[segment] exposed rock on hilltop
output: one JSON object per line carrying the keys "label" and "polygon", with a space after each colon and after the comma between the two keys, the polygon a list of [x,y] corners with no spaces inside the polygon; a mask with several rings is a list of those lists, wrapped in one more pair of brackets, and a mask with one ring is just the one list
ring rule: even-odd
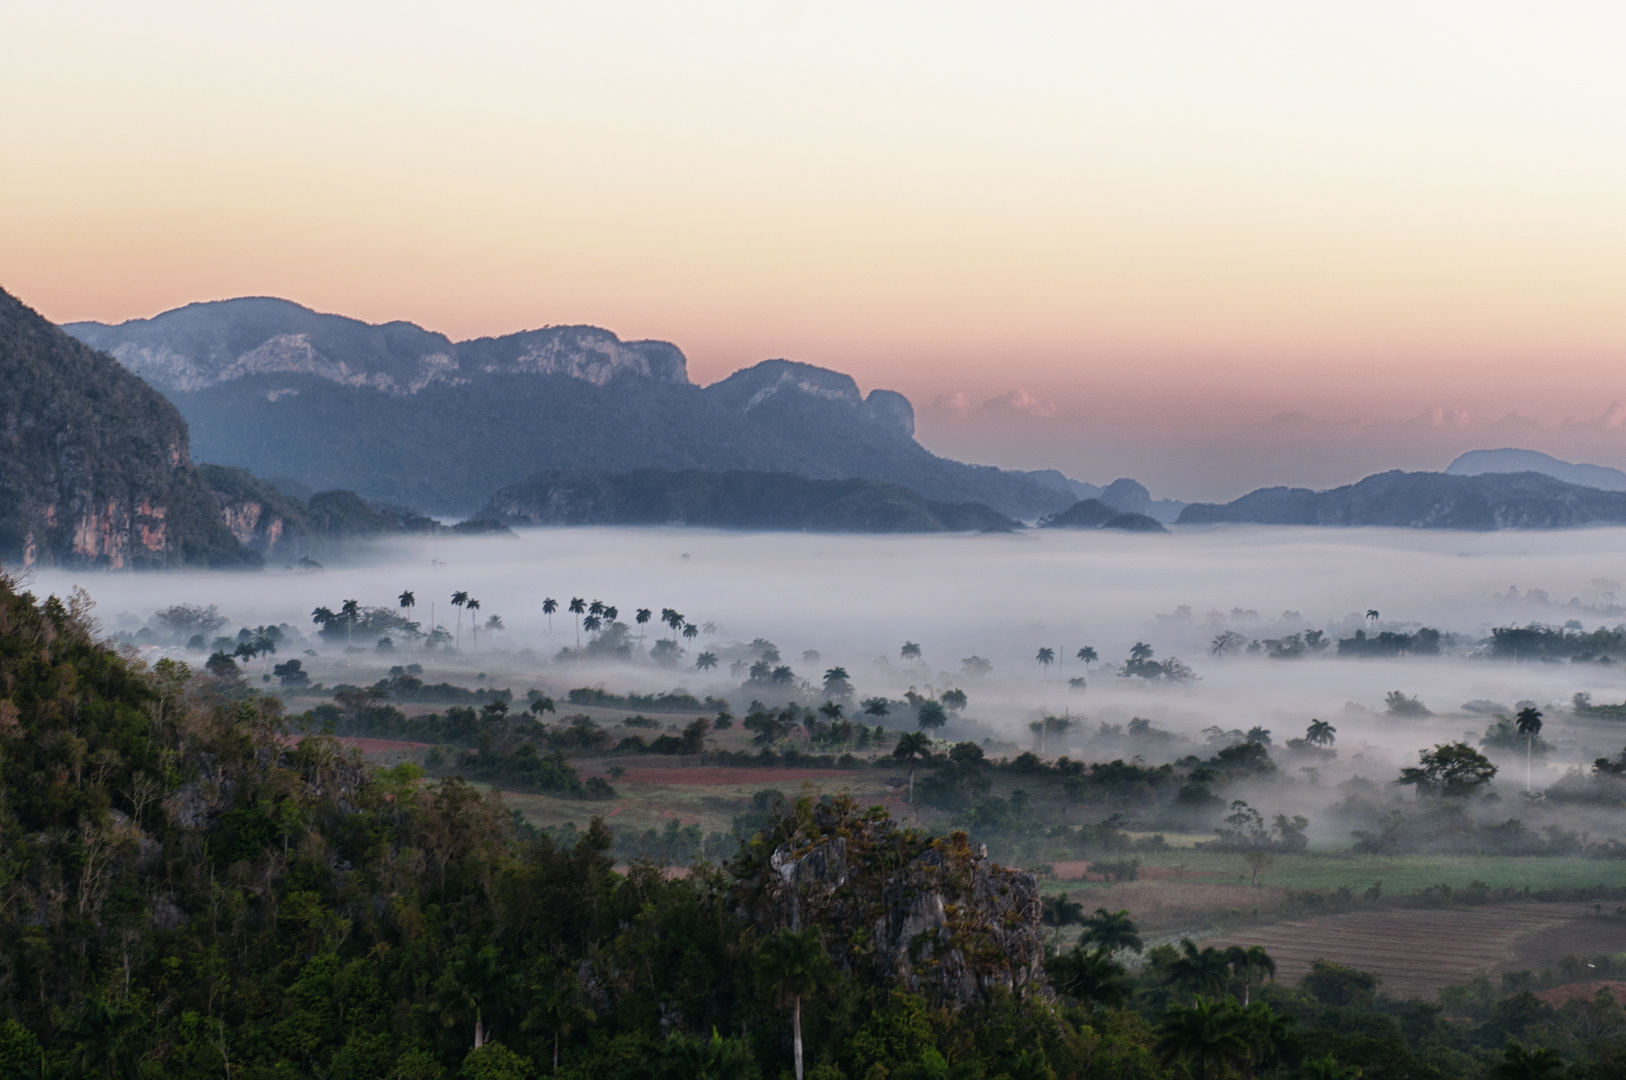
{"label": "exposed rock on hilltop", "polygon": [[219,516],[211,492],[191,464],[187,427],[174,405],[111,359],[72,339],[27,306],[0,289],[0,511],[0,558],[30,564],[116,567],[237,566],[258,562],[237,543]]}
{"label": "exposed rock on hilltop", "polygon": [[565,326],[459,343],[403,321],[375,326],[273,299],[257,298],[194,305],[119,326],[73,323],[69,332],[112,353],[168,393],[187,420],[199,458],[289,478],[315,489],[348,489],[371,501],[415,506],[431,512],[469,514],[488,493],[543,469],[590,469],[615,472],[649,468],[772,471],[822,479],[861,478],[902,485],[933,501],[982,503],[1007,516],[1029,520],[1064,508],[1078,497],[1022,474],[937,458],[914,440],[914,411],[902,394],[880,389],[863,396],[850,376],[787,360],[767,360],[704,389],[690,384],[682,351],[662,341],[623,342],[606,330]]}
{"label": "exposed rock on hilltop", "polygon": [[787,474],[762,472],[644,469],[618,475],[582,469],[542,472],[497,492],[479,515],[518,525],[670,525],[790,531],[882,533],[1004,530],[1021,526],[981,504],[933,502],[899,486],[870,480],[811,480]]}
{"label": "exposed rock on hilltop", "polygon": [[151,318],[110,325],[92,322],[68,323],[63,329],[84,342],[109,352],[128,368],[167,393],[191,392],[254,375],[303,374],[341,385],[412,395],[434,384],[456,384],[485,373],[561,374],[600,385],[621,374],[687,385],[686,360],[676,347],[660,341],[621,342],[614,334],[590,326],[554,327],[457,343],[442,335],[403,321],[374,325],[337,315],[325,314],[277,298],[253,297],[188,305]]}
{"label": "exposed rock on hilltop", "polygon": [[964,832],[934,840],[915,832],[899,830],[881,807],[863,811],[842,795],[823,804],[805,804],[755,836],[734,864],[741,902],[766,931],[819,926],[838,969],[924,996],[933,1007],[960,1008],[983,1002],[1000,993],[1042,991],[1041,899],[1036,877],[988,861],[985,848],[968,842]]}
{"label": "exposed rock on hilltop", "polygon": [[1626,524],[1626,494],[1569,484],[1539,473],[1493,473],[1471,476],[1393,471],[1373,476],[1351,485],[1325,491],[1280,487],[1260,489],[1227,504],[1190,504],[1180,516],[1180,524],[1239,523],[1299,525],[1384,526],[1478,530],[1559,528],[1591,524]]}

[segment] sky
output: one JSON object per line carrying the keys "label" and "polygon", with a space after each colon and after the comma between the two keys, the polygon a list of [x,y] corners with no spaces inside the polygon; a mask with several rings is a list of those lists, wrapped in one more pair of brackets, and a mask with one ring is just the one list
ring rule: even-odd
{"label": "sky", "polygon": [[767,357],[804,359],[910,395],[926,445],[952,456],[1015,467],[1055,467],[1097,483],[1131,474],[1173,498],[1226,498],[1263,483],[1339,484],[1379,468],[1436,468],[1473,446],[1516,445],[1626,467],[1626,87],[1626,10],[1604,4],[1393,3],[850,4],[718,3],[151,3],[13,3],[0,15],[0,284],[57,321],[138,318],[195,300],[267,293],[375,322],[399,317],[460,337],[577,321],[679,344],[699,382]]}

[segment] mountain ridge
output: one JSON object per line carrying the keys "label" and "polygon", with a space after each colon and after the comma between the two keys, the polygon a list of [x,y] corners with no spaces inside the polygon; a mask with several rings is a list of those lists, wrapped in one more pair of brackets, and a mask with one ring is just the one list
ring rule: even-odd
{"label": "mountain ridge", "polygon": [[373,502],[410,505],[430,513],[470,514],[492,492],[542,470],[576,468],[615,472],[649,468],[786,472],[813,479],[868,479],[905,486],[931,502],[981,502],[1005,516],[1029,521],[1069,507],[1078,497],[1023,474],[939,458],[914,440],[914,410],[904,395],[880,388],[863,395],[849,375],[786,359],[764,360],[703,388],[689,381],[681,349],[661,341],[626,342],[596,327],[554,327],[462,342],[405,322],[369,324],[268,297],[202,303],[123,324],[73,323],[65,329],[155,381],[190,424],[196,454],[204,460],[292,479],[313,489],[348,489]]}
{"label": "mountain ridge", "polygon": [[1460,455],[1443,470],[1449,475],[1481,475],[1489,473],[1537,472],[1565,482],[1608,491],[1626,491],[1626,471],[1593,464],[1568,462],[1541,452],[1517,448],[1506,447],[1468,451]]}
{"label": "mountain ridge", "polygon": [[1571,484],[1540,473],[1487,473],[1469,476],[1395,470],[1367,477],[1356,483],[1322,491],[1284,487],[1261,488],[1226,504],[1192,504],[1180,513],[1179,525],[1232,523],[1337,526],[1377,526],[1474,530],[1566,528],[1591,524],[1626,524],[1626,494]]}

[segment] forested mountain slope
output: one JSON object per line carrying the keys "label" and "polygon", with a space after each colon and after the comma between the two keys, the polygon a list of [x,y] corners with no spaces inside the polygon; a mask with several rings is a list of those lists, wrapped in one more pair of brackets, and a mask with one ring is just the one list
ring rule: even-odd
{"label": "forested mountain slope", "polygon": [[255,563],[223,524],[210,491],[191,464],[187,426],[171,402],[112,360],[70,337],[20,301],[0,289],[0,501],[0,560],[28,565],[82,565],[114,568],[188,565],[229,566]]}

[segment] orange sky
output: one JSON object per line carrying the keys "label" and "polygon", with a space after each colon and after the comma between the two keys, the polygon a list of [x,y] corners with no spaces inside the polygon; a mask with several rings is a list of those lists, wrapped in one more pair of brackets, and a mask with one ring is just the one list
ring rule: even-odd
{"label": "orange sky", "polygon": [[[911,394],[930,444],[992,460],[1100,472],[1109,446],[1164,446],[1166,483],[1178,486],[1181,455],[1239,438],[1285,411],[1372,431],[1439,409],[1459,436],[1521,411],[1556,449],[1567,418],[1596,418],[1626,392],[1626,18],[1601,4],[1545,11],[1529,4],[1132,4],[1104,5],[828,4],[35,4],[0,15],[0,283],[58,321],[139,317],[196,299],[267,293],[375,321],[401,317],[459,336],[581,321],[678,342],[703,382],[768,355],[808,359]],[[981,404],[1016,391],[1033,404],[995,416]],[[1626,465],[1626,449],[1600,434],[1587,452]]]}

